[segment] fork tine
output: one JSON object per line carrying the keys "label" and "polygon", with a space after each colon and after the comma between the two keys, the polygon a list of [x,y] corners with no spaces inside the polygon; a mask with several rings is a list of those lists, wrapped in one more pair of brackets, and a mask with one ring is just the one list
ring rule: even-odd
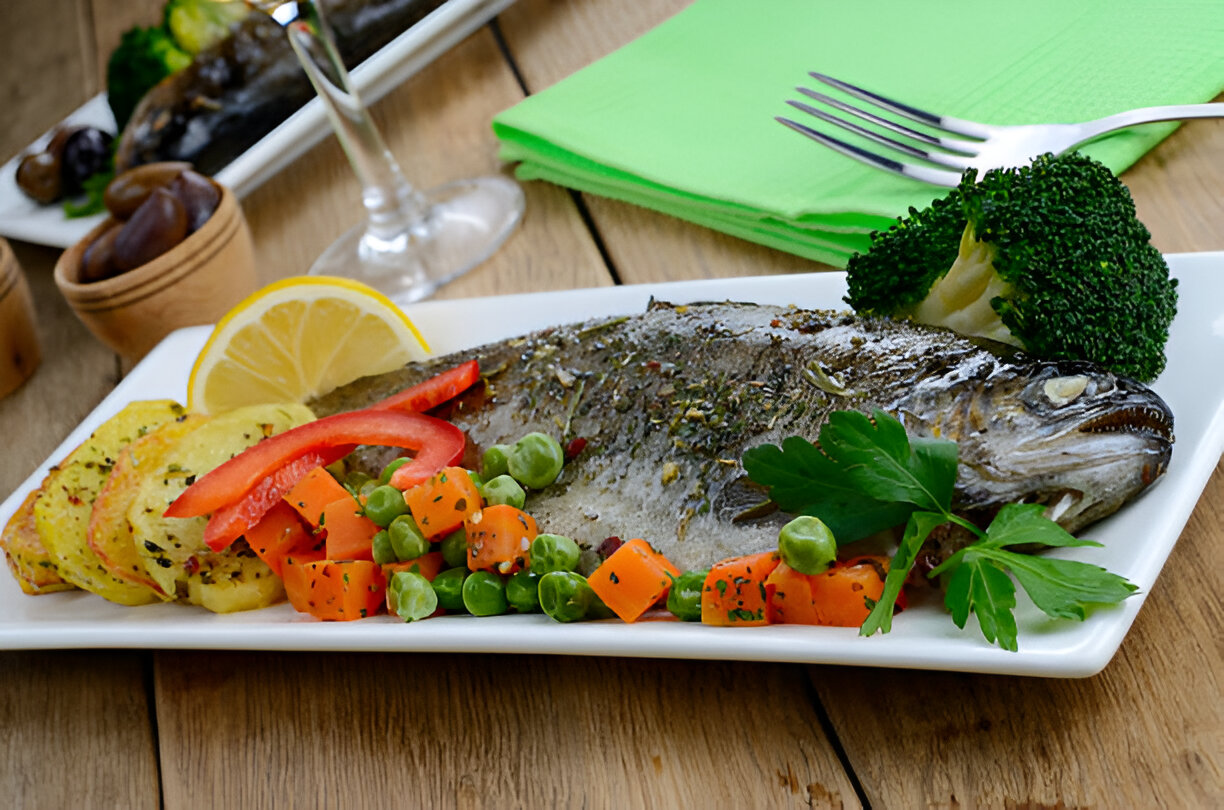
{"label": "fork tine", "polygon": [[879,95],[843,81],[818,72],[809,72],[810,76],[823,83],[841,90],[850,95],[875,104],[911,120],[939,128],[955,134],[983,139],[990,137],[992,128],[979,123],[949,116],[940,116]]}
{"label": "fork tine", "polygon": [[837,117],[799,101],[787,100],[789,105],[829,123],[840,127],[872,141],[915,158],[961,171],[968,168],[969,164],[965,157],[956,155],[924,150],[873,131],[854,123]]}
{"label": "fork tine", "polygon": [[911,128],[861,109],[838,99],[805,87],[795,87],[797,91],[818,102],[870,122],[895,133],[932,145],[968,156],[976,155],[981,142],[971,142],[953,138],[937,136]]}
{"label": "fork tine", "polygon": [[825,134],[789,119],[776,117],[777,121],[814,140],[845,155],[877,168],[932,184],[948,187],[955,187],[959,182],[961,177],[960,173],[905,163],[873,153]]}

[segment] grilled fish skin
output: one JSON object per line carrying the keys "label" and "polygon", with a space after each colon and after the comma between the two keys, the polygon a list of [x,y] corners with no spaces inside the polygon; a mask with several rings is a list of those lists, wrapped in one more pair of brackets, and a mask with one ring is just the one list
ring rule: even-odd
{"label": "grilled fish skin", "polygon": [[[774,548],[784,516],[757,509],[766,496],[747,479],[739,460],[744,449],[798,435],[814,440],[832,410],[887,411],[901,420],[912,434],[953,439],[959,443],[961,463],[953,506],[957,511],[994,510],[1012,501],[1047,502],[1051,516],[1072,532],[1116,510],[1163,474],[1172,454],[1172,413],[1152,390],[1086,363],[1044,362],[941,329],[838,312],[731,303],[673,305],[654,301],[644,314],[552,328],[357,381],[309,404],[319,416],[365,406],[461,361],[478,358],[484,381],[451,405],[446,416],[467,432],[476,452],[536,430],[587,442],[551,488],[531,495],[527,507],[545,531],[569,535],[589,550],[609,536],[645,538],[681,568],[704,568],[723,558]],[[387,452],[363,447],[356,464],[373,474],[392,457]],[[597,559],[588,550],[582,566],[591,568]]]}
{"label": "grilled fish skin", "polygon": [[[212,176],[278,126],[316,95],[281,26],[265,14],[252,13],[234,27],[230,36],[196,55],[190,65],[166,78],[144,96],[121,135],[116,154],[116,172],[156,161],[189,161],[200,172]],[[444,0],[324,0],[322,5],[344,63],[350,70],[437,8]]]}

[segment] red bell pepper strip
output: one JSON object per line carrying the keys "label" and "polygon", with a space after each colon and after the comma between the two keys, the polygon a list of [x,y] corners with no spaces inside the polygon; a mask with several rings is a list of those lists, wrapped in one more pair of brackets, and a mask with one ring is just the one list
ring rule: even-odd
{"label": "red bell pepper strip", "polygon": [[[236,507],[224,517],[226,526],[252,525],[310,469],[336,460],[351,451],[353,445],[364,444],[400,447],[417,451],[416,456],[401,468],[414,484],[425,480],[444,467],[456,463],[462,456],[465,441],[463,432],[450,423],[423,414],[386,410],[379,411],[362,410],[337,414],[305,424],[264,440],[201,477],[181,494],[164,513],[168,517],[189,517],[218,512],[225,507]],[[211,548],[223,547],[242,533],[226,538],[231,531],[212,532]],[[313,456],[308,463],[290,464],[308,455]],[[249,495],[254,498],[254,505],[241,504]]]}
{"label": "red bell pepper strip", "polygon": [[479,380],[479,369],[477,360],[470,360],[369,406],[369,410],[381,410],[390,409],[417,412],[425,412],[454,398],[465,391]]}

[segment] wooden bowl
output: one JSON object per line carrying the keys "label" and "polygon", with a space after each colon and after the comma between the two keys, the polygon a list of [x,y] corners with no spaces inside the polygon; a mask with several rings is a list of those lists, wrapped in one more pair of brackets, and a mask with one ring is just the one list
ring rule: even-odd
{"label": "wooden bowl", "polygon": [[145,264],[105,280],[80,283],[82,259],[87,246],[115,222],[111,217],[62,254],[53,272],[57,286],[80,320],[100,340],[132,363],[140,359],[171,331],[188,326],[213,323],[258,287],[253,245],[248,226],[233,192],[220,185],[221,201],[206,223],[174,248]]}
{"label": "wooden bowl", "polygon": [[37,368],[42,358],[36,330],[32,297],[25,277],[9,245],[4,239],[0,239],[0,397],[6,396],[20,386]]}

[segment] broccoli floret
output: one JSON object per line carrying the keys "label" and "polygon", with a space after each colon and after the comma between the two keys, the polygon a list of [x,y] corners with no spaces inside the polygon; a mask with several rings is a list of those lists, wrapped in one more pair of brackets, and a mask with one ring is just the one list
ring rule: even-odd
{"label": "broccoli floret", "polygon": [[215,2],[211,0],[168,0],[163,12],[164,26],[180,48],[193,56],[228,36],[232,25],[245,19],[250,9],[242,2]]}
{"label": "broccoli floret", "polygon": [[108,100],[120,131],[125,126],[135,108],[146,92],[164,78],[190,64],[192,57],[179,48],[163,28],[134,27],[123,34],[120,43],[109,59],[107,70],[107,86]]}
{"label": "broccoli floret", "polygon": [[1105,165],[1074,152],[1063,156],[1043,155],[1026,167],[988,171],[979,181],[974,170],[967,171],[958,187],[923,210],[912,209],[887,231],[873,233],[870,249],[849,259],[847,301],[857,312],[910,318],[928,324],[946,326],[964,334],[1007,342],[1043,359],[1089,359],[1119,374],[1146,381],[1155,378],[1165,366],[1164,348],[1177,303],[1176,283],[1145,226],[1138,220],[1129,190]]}

